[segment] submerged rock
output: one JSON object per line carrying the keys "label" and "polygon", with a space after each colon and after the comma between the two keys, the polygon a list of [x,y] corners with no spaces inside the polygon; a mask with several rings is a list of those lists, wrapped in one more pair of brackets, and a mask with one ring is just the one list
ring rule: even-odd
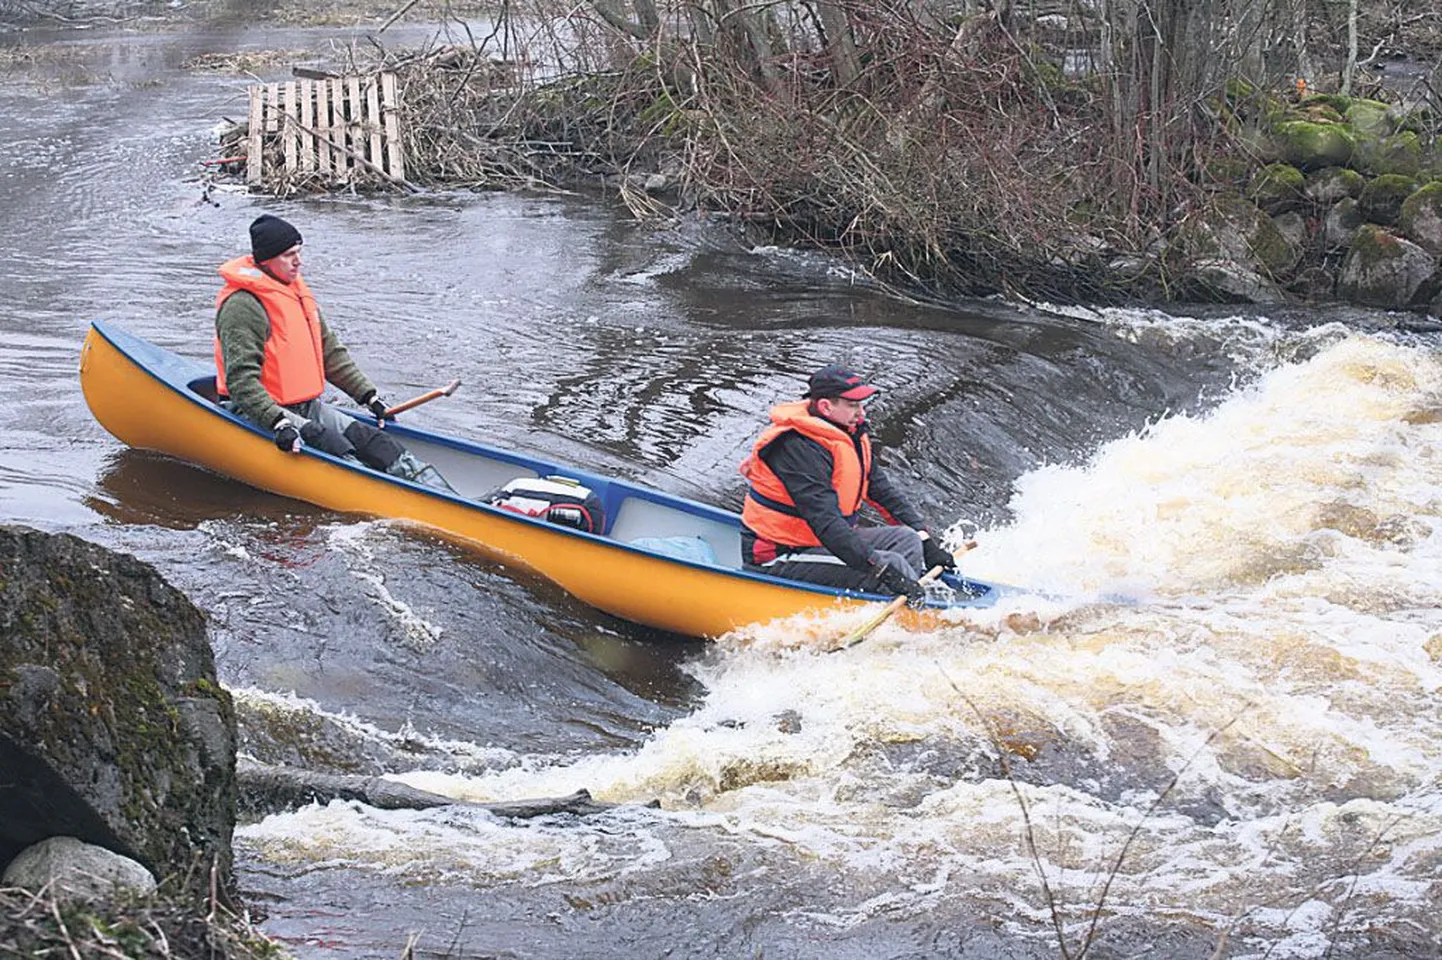
{"label": "submerged rock", "polygon": [[0,864],[8,864],[22,849],[55,836],[70,836],[132,858],[161,877],[191,874],[204,884],[213,865],[228,886],[235,810],[235,725],[230,697],[217,683],[202,613],[147,564],[68,535],[52,535],[20,527],[0,525],[0,771]]}

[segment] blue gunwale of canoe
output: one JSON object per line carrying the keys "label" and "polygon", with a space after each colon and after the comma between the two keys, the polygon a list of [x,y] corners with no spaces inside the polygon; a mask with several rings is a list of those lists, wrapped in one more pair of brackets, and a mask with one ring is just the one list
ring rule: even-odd
{"label": "blue gunwale of canoe", "polygon": [[[739,530],[739,514],[622,480],[604,477],[580,468],[394,422],[385,428],[403,440],[409,438],[455,451],[464,456],[502,462],[544,476],[559,473],[603,493],[608,517],[623,500],[635,498]],[[656,552],[616,539],[550,523],[382,473],[305,446],[300,455],[322,459],[338,469],[355,472],[502,518],[509,523],[524,524],[603,544],[610,549],[639,554],[726,577],[781,586],[818,596],[883,602],[892,599],[887,595],[847,591],[764,575],[721,564],[708,564]],[[93,321],[93,330],[145,373],[185,401],[269,441],[269,433],[212,401],[200,391],[213,388],[213,367],[180,355],[104,321]],[[926,606],[935,609],[985,607],[994,604],[1001,590],[993,584],[948,573],[941,580],[958,592],[958,599],[946,604],[930,598]],[[362,422],[375,423],[372,417],[346,410],[346,414]]]}

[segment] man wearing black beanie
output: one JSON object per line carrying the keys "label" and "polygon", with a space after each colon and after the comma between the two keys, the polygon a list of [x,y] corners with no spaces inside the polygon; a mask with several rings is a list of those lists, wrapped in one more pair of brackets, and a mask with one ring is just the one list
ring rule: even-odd
{"label": "man wearing black beanie", "polygon": [[[236,412],[273,433],[276,445],[285,452],[299,452],[304,443],[403,478],[451,489],[433,468],[415,459],[397,440],[382,431],[388,406],[322,318],[314,298],[301,275],[303,238],[292,223],[265,213],[250,224],[251,254],[228,261],[218,269],[225,283],[216,299],[215,357],[218,392]],[[320,400],[328,380],[377,417],[375,427],[340,413]]]}

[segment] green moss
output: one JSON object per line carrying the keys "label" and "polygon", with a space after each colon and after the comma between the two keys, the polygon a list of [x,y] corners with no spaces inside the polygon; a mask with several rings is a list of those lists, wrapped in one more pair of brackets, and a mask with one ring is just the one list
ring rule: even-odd
{"label": "green moss", "polygon": [[1354,148],[1353,137],[1345,127],[1299,120],[1291,120],[1276,124],[1273,128],[1273,138],[1283,159],[1291,165],[1304,170],[1311,170],[1331,166],[1345,166],[1351,160]]}
{"label": "green moss", "polygon": [[1325,107],[1335,112],[1340,116],[1344,115],[1355,99],[1338,94],[1319,94],[1315,93],[1307,95],[1301,99],[1299,106],[1303,109],[1307,109],[1315,107]]}
{"label": "green moss", "polygon": [[1402,204],[1399,215],[1399,223],[1405,235],[1435,256],[1442,253],[1442,181],[1434,181],[1424,185],[1410,195]]}
{"label": "green moss", "polygon": [[1423,153],[1420,140],[1413,131],[1405,131],[1381,139],[1358,138],[1353,165],[1363,172],[1376,176],[1394,174],[1416,177],[1423,169]]}
{"label": "green moss", "polygon": [[1260,206],[1267,207],[1273,204],[1299,199],[1306,184],[1305,176],[1296,167],[1286,164],[1275,163],[1263,167],[1256,171],[1248,188],[1248,196]]}
{"label": "green moss", "polygon": [[1252,98],[1258,93],[1257,87],[1246,80],[1241,78],[1232,78],[1226,81],[1226,95],[1233,100],[1243,100]]}
{"label": "green moss", "polygon": [[1345,110],[1344,115],[1354,134],[1371,137],[1385,137],[1393,132],[1393,124],[1388,112],[1388,105],[1379,101],[1360,99],[1356,99]]}
{"label": "green moss", "polygon": [[1364,217],[1373,223],[1391,225],[1397,222],[1404,202],[1419,186],[1415,179],[1400,175],[1390,174],[1375,178],[1365,186],[1359,198],[1359,203]]}
{"label": "green moss", "polygon": [[1366,185],[1366,179],[1359,173],[1351,169],[1340,167],[1330,167],[1315,171],[1307,176],[1304,192],[1308,197],[1318,202],[1327,203],[1334,202],[1345,197],[1357,197]]}
{"label": "green moss", "polygon": [[1329,105],[1323,103],[1319,103],[1304,107],[1298,109],[1303,118],[1313,122],[1340,124],[1345,123],[1345,118],[1338,110]]}
{"label": "green moss", "polygon": [[1251,170],[1251,165],[1246,161],[1236,156],[1220,156],[1207,159],[1203,167],[1204,175],[1210,182],[1239,185],[1246,180]]}
{"label": "green moss", "polygon": [[1272,277],[1288,272],[1295,265],[1298,252],[1291,242],[1270,217],[1263,216],[1248,238],[1253,254]]}
{"label": "green moss", "polygon": [[[1353,301],[1376,306],[1391,307],[1401,306],[1409,292],[1397,289],[1391,277],[1393,270],[1390,263],[1406,256],[1401,240],[1385,228],[1372,224],[1365,224],[1356,231],[1349,248],[1343,267],[1342,295]],[[1348,277],[1357,278],[1349,282]]]}

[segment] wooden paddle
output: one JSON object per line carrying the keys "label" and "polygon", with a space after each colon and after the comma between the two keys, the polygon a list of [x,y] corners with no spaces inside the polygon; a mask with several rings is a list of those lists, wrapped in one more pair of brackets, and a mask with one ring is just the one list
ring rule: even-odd
{"label": "wooden paddle", "polygon": [[[906,603],[909,598],[905,595],[898,595],[888,602],[884,608],[870,620],[843,638],[833,652],[851,647],[862,641]],[[944,568],[936,565],[919,578],[918,583],[924,586],[934,581],[940,576]],[[969,541],[953,555],[958,557],[976,546],[976,541]]]}
{"label": "wooden paddle", "polygon": [[441,397],[453,395],[462,382],[458,379],[452,381],[445,387],[432,390],[386,409],[384,417],[389,418],[397,414],[411,409]]}

